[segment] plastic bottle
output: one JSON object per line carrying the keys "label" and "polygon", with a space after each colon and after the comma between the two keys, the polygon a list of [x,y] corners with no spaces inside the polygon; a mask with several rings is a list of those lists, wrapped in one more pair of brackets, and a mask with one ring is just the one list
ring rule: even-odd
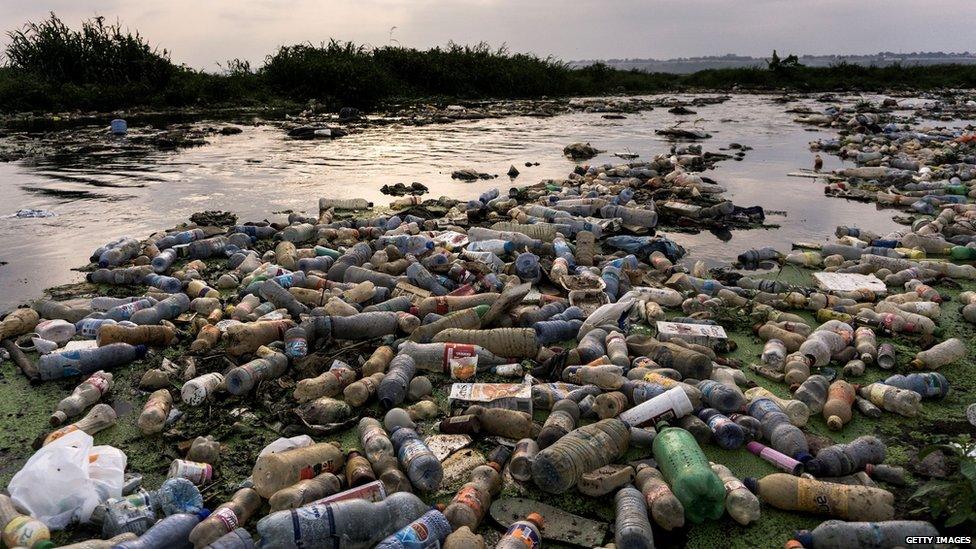
{"label": "plastic bottle", "polygon": [[176,341],[176,331],[167,326],[152,325],[140,326],[128,326],[114,324],[100,326],[98,330],[96,340],[99,347],[115,343],[127,343],[131,345],[142,345],[156,347],[167,347]]}
{"label": "plastic bottle", "polygon": [[350,487],[358,487],[376,480],[375,474],[368,459],[355,450],[351,450],[347,455],[345,470],[346,485]]}
{"label": "plastic bottle", "polygon": [[965,342],[957,338],[951,338],[936,345],[927,350],[917,353],[916,357],[911,363],[912,367],[919,369],[925,368],[934,370],[962,359],[967,355],[967,348]]}
{"label": "plastic bottle", "polygon": [[563,493],[577,483],[583,474],[608,464],[626,450],[629,442],[629,430],[626,424],[618,419],[605,419],[593,424],[577,428],[549,447],[539,452],[532,463],[532,476],[535,483],[540,489],[549,493]]}
{"label": "plastic bottle", "polygon": [[277,491],[269,499],[270,508],[272,512],[288,509],[293,509],[304,506],[321,499],[337,493],[341,490],[340,480],[335,474],[326,472],[309,479],[302,480],[295,484]]}
{"label": "plastic bottle", "polygon": [[509,465],[509,472],[514,479],[521,482],[526,482],[532,478],[532,463],[540,450],[540,446],[533,439],[527,438],[517,442]]}
{"label": "plastic bottle", "polygon": [[851,474],[864,469],[869,464],[879,464],[884,461],[886,454],[886,448],[884,443],[876,437],[868,435],[859,437],[849,443],[829,446],[820,450],[815,457],[804,464],[806,471],[818,477],[837,477]]}
{"label": "plastic bottle", "polygon": [[89,406],[97,402],[113,388],[113,374],[99,370],[92,375],[73,390],[72,394],[60,401],[55,412],[51,415],[50,424],[54,427],[61,425],[70,418],[79,415]]}
{"label": "plastic bottle", "polygon": [[778,451],[802,461],[809,457],[807,441],[802,432],[790,422],[788,417],[776,403],[768,399],[762,398],[754,400],[748,407],[748,414],[760,420],[762,425],[764,438],[769,441],[772,447]]}
{"label": "plastic bottle", "polygon": [[781,340],[773,338],[767,341],[764,346],[761,357],[762,362],[776,369],[780,369],[784,366],[787,353],[786,345]]}
{"label": "plastic bottle", "polygon": [[883,343],[878,348],[878,354],[876,360],[879,367],[883,369],[890,369],[896,364],[895,349],[893,345],[889,343]]}
{"label": "plastic bottle", "polygon": [[767,398],[777,403],[787,415],[792,423],[798,427],[803,427],[807,424],[810,414],[810,410],[804,402],[794,399],[784,399],[780,398],[761,386],[749,388],[744,395],[751,400],[758,398]]}
{"label": "plastic bottle", "polygon": [[90,374],[100,370],[107,370],[128,364],[143,357],[147,351],[145,346],[134,346],[124,343],[116,343],[105,346],[89,349],[82,349],[44,355],[38,359],[37,364],[41,379],[49,380],[78,375]]}
{"label": "plastic bottle", "polygon": [[256,545],[250,534],[243,528],[236,528],[207,545],[205,549],[255,549]]}
{"label": "plastic bottle", "polygon": [[936,372],[925,372],[921,373],[913,373],[906,376],[898,374],[891,376],[884,380],[884,384],[897,387],[903,389],[910,390],[920,394],[923,399],[930,398],[940,399],[945,397],[948,393],[950,389],[949,383],[943,374]]}
{"label": "plastic bottle", "polygon": [[657,469],[644,465],[638,467],[635,483],[643,495],[651,516],[658,525],[668,531],[684,526],[684,507],[674,494]]}
{"label": "plastic bottle", "polygon": [[67,343],[76,333],[76,328],[75,324],[62,319],[55,319],[53,320],[45,320],[41,321],[35,326],[34,331],[41,339],[52,341],[60,345]]}
{"label": "plastic bottle", "polygon": [[714,441],[722,448],[729,450],[738,449],[745,441],[746,435],[742,428],[720,412],[712,408],[704,408],[697,413],[698,417],[707,424],[712,433]]}
{"label": "plastic bottle", "polygon": [[61,549],[110,549],[123,542],[137,540],[138,534],[127,532],[110,538],[111,539],[93,539],[67,545],[60,546]]}
{"label": "plastic bottle", "polygon": [[[878,548],[903,546],[908,538],[936,538],[941,534],[930,522],[920,521],[894,520],[877,522],[850,522],[838,520],[829,520],[823,522],[811,531],[800,531],[795,538],[805,547],[816,549],[844,549],[849,547]],[[935,544],[918,544],[918,547],[935,547]]]}
{"label": "plastic bottle", "polygon": [[880,383],[873,383],[859,389],[860,395],[881,409],[907,417],[915,417],[921,411],[921,395],[911,390],[905,390]]}
{"label": "plastic bottle", "polygon": [[722,481],[726,490],[725,505],[726,510],[733,519],[740,524],[746,526],[759,520],[761,512],[759,499],[725,466],[720,464],[712,463],[711,468]]}
{"label": "plastic bottle", "polygon": [[654,549],[653,531],[648,518],[648,511],[643,494],[632,486],[626,486],[618,491],[614,497],[615,507],[615,519],[614,538],[616,546],[622,549]]}
{"label": "plastic bottle", "polygon": [[222,536],[235,530],[238,526],[246,523],[252,515],[258,511],[262,504],[261,498],[256,491],[250,488],[242,488],[235,493],[230,500],[220,505],[206,518],[199,522],[192,530],[189,535],[189,541],[194,545],[195,549],[200,549],[217,540]]}
{"label": "plastic bottle", "polygon": [[220,445],[213,437],[209,436],[198,436],[192,442],[186,456],[187,460],[212,464],[216,464],[219,460],[220,454]]}
{"label": "plastic bottle", "polygon": [[653,452],[663,476],[684,508],[686,518],[694,523],[700,523],[707,519],[717,520],[724,513],[725,490],[722,481],[712,470],[706,457],[691,434],[681,428],[667,427],[660,430],[653,443]]}
{"label": "plastic bottle", "polygon": [[544,527],[544,518],[537,513],[530,513],[525,520],[514,522],[507,530],[496,545],[494,549],[541,549],[542,545],[542,538],[541,531]]}
{"label": "plastic bottle", "polygon": [[829,388],[827,400],[822,411],[823,417],[826,419],[828,427],[833,430],[839,430],[852,419],[852,408],[856,395],[854,387],[848,382],[841,380],[832,382]]}
{"label": "plastic bottle", "polygon": [[10,498],[6,495],[0,494],[0,530],[2,530],[2,541],[7,548],[20,547],[37,548],[54,546],[50,542],[50,533],[48,527],[42,522],[27,515],[22,514],[16,510]]}
{"label": "plastic bottle", "polygon": [[479,421],[481,431],[488,434],[518,440],[524,438],[529,438],[537,435],[539,431],[538,427],[533,423],[531,415],[525,412],[500,408],[488,408],[478,405],[474,405],[467,408],[464,413],[476,416]]}
{"label": "plastic bottle", "polygon": [[466,526],[475,532],[487,512],[493,498],[500,492],[502,485],[502,480],[500,473],[503,463],[490,462],[485,465],[478,466],[471,473],[470,481],[461,488],[443,512],[449,522],[452,529],[457,529]]}
{"label": "plastic bottle", "polygon": [[382,501],[372,502],[361,499],[350,499],[326,503],[318,503],[291,510],[274,512],[257,521],[257,530],[260,537],[259,548],[288,548],[315,547],[329,545],[366,548],[372,546],[424,514],[430,508],[415,495],[408,493],[394,493]]}
{"label": "plastic bottle", "polygon": [[137,420],[137,425],[144,435],[151,435],[161,432],[165,426],[167,419],[172,408],[173,400],[171,395],[168,389],[160,389],[151,394]]}
{"label": "plastic bottle", "polygon": [[716,409],[722,412],[737,412],[744,408],[746,401],[741,391],[736,388],[727,385],[710,379],[706,379],[699,382],[697,387],[702,393],[703,400]]}
{"label": "plastic bottle", "polygon": [[743,483],[764,502],[779,509],[789,511],[797,511],[855,521],[863,520],[874,521],[890,520],[894,514],[893,504],[894,496],[888,491],[873,487],[836,484],[779,473],[774,473],[760,479],[746,478]]}
{"label": "plastic bottle", "polygon": [[181,389],[181,400],[186,404],[192,406],[197,406],[203,403],[211,396],[215,394],[223,386],[224,380],[224,376],[216,372],[204,374],[184,383]]}
{"label": "plastic bottle", "polygon": [[338,472],[344,464],[344,455],[341,449],[331,443],[319,443],[279,453],[267,454],[259,457],[256,462],[252,474],[254,488],[261,496],[266,498],[270,497],[279,490],[306,478],[310,478],[323,472]]}
{"label": "plastic bottle", "polygon": [[388,370],[377,390],[381,406],[388,409],[398,405],[405,400],[410,381],[416,373],[417,367],[413,358],[406,354],[398,354],[391,362]]}
{"label": "plastic bottle", "polygon": [[821,412],[826,402],[829,389],[829,383],[827,379],[820,375],[814,375],[807,378],[797,389],[794,394],[795,399],[805,404],[812,414],[816,414]]}
{"label": "plastic bottle", "polygon": [[663,421],[680,418],[692,412],[693,406],[684,389],[680,387],[674,387],[626,411],[620,415],[620,419],[632,426],[636,426]]}
{"label": "plastic bottle", "polygon": [[412,428],[401,427],[394,432],[391,437],[399,463],[409,478],[413,486],[423,491],[432,492],[439,488],[443,477],[443,469],[440,462],[416,432]]}
{"label": "plastic bottle", "polygon": [[481,535],[474,534],[468,527],[463,527],[448,535],[444,543],[443,549],[486,549],[486,545],[484,539]]}
{"label": "plastic bottle", "polygon": [[172,320],[189,310],[190,303],[190,299],[186,294],[180,293],[174,293],[173,295],[157,303],[151,307],[135,311],[131,316],[129,320],[138,325],[149,325],[158,324],[163,320]]}
{"label": "plastic bottle", "polygon": [[285,355],[263,345],[256,350],[258,357],[241,366],[231,369],[225,377],[224,384],[227,391],[234,395],[240,395],[250,393],[259,382],[275,379],[284,374],[288,367],[288,359]]}
{"label": "plastic bottle", "polygon": [[704,380],[710,377],[712,369],[712,362],[708,356],[677,344],[668,342],[662,342],[642,336],[631,336],[627,338],[628,347],[633,355],[645,356],[656,362],[660,367],[677,369],[683,378],[700,379]]}
{"label": "plastic bottle", "polygon": [[439,549],[452,530],[444,514],[435,509],[429,511],[414,521],[378,543],[376,549]]}
{"label": "plastic bottle", "polygon": [[561,399],[554,404],[551,411],[544,424],[536,440],[540,449],[545,448],[551,445],[563,436],[576,428],[579,420],[580,413],[578,404],[570,399]]}
{"label": "plastic bottle", "polygon": [[93,435],[114,425],[117,421],[117,416],[115,410],[107,404],[102,403],[96,405],[82,418],[74,423],[62,427],[50,433],[43,441],[43,445],[47,445],[69,433],[80,430],[90,435]]}
{"label": "plastic bottle", "polygon": [[187,547],[189,534],[192,530],[201,520],[201,515],[206,516],[206,512],[204,511],[199,514],[182,513],[171,515],[159,521],[136,540],[123,542],[117,545],[112,549],[152,549],[164,547]]}

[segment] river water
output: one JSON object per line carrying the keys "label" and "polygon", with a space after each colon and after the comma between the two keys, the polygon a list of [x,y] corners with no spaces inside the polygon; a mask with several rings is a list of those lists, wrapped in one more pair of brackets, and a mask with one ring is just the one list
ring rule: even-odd
{"label": "river water", "polygon": [[[759,205],[784,214],[767,215],[767,221],[781,228],[735,231],[727,242],[710,233],[669,235],[689,251],[687,258],[726,263],[746,248],[769,245],[786,252],[794,240],[825,240],[839,224],[854,224],[882,232],[895,228],[891,213],[870,204],[826,198],[814,179],[787,177],[787,173],[813,166],[808,142],[834,134],[795,124],[786,107],[763,96],[741,95],[721,104],[693,107],[697,115],[678,116],[659,108],[617,120],[604,119],[600,113],[574,113],[551,118],[513,117],[420,126],[383,125],[333,141],[299,141],[288,139],[278,127],[258,124],[243,126],[243,134],[210,137],[208,146],[135,156],[107,152],[0,164],[0,262],[0,312],[41,294],[46,287],[83,280],[82,274],[70,269],[86,264],[89,254],[100,245],[125,234],[139,238],[186,220],[194,212],[211,209],[233,211],[242,221],[266,219],[277,211],[292,210],[317,215],[317,197],[363,197],[382,205],[392,200],[379,192],[383,184],[421,182],[430,188],[430,197],[474,198],[494,185],[504,190],[513,185],[505,174],[511,164],[522,172],[514,184],[529,185],[546,178],[563,178],[575,165],[562,155],[562,148],[570,142],[587,141],[605,152],[589,163],[622,163],[612,152],[633,152],[648,160],[669,150],[671,143],[654,132],[679,120],[694,121],[714,136],[701,142],[705,150],[715,152],[733,142],[753,147],[742,161],[724,161],[705,174],[728,189],[725,196],[741,206]],[[462,167],[499,175],[498,179],[468,183],[450,179],[451,172]],[[21,208],[51,209],[57,217],[22,219],[6,217]],[[841,166],[837,158],[824,155],[826,170]],[[791,104],[806,104],[819,111],[824,105],[810,99]],[[524,167],[525,162],[539,162],[539,166]]]}

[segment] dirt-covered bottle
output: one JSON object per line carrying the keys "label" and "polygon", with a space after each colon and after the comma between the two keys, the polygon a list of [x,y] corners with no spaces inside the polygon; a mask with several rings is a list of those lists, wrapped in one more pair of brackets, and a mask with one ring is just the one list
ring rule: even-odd
{"label": "dirt-covered bottle", "polygon": [[70,418],[81,414],[87,407],[96,403],[111,390],[114,384],[113,379],[113,374],[99,370],[75,388],[71,394],[60,401],[55,412],[51,415],[50,424],[55,427],[61,425]]}
{"label": "dirt-covered bottle", "polygon": [[721,464],[712,463],[711,468],[722,481],[726,490],[725,507],[727,512],[738,524],[747,525],[760,519],[761,512],[759,500],[727,467]]}
{"label": "dirt-covered bottle", "polygon": [[614,538],[616,546],[622,549],[651,549],[655,548],[652,528],[648,516],[648,510],[643,494],[632,486],[626,486],[618,490],[614,498],[615,508],[615,521]]}
{"label": "dirt-covered bottle", "polygon": [[262,504],[261,498],[256,491],[250,488],[242,488],[235,493],[230,500],[218,506],[212,513],[193,528],[189,535],[189,541],[193,544],[195,549],[200,549],[206,546],[245,523],[258,511]]}
{"label": "dirt-covered bottle", "polygon": [[894,514],[894,495],[883,489],[861,486],[837,484],[780,473],[774,473],[759,479],[747,478],[743,483],[764,502],[781,510],[804,512],[854,521],[882,521],[892,519]]}

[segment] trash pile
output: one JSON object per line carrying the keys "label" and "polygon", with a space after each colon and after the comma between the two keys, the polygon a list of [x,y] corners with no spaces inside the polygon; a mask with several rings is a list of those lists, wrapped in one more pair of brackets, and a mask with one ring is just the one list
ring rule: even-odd
{"label": "trash pile", "polygon": [[[209,215],[212,225],[187,225],[140,240],[124,237],[93,250],[84,299],[36,301],[0,320],[0,339],[13,364],[34,383],[78,383],[51,412],[51,431],[38,438],[35,453],[12,478],[0,504],[6,546],[51,547],[51,530],[67,529],[96,539],[75,547],[486,547],[539,547],[544,540],[588,546],[654,547],[675,531],[729,517],[743,527],[763,522],[763,510],[775,509],[829,520],[795,536],[795,547],[891,546],[909,537],[940,534],[928,521],[904,520],[895,494],[911,479],[905,468],[890,463],[883,438],[868,434],[837,443],[819,427],[841,434],[849,424],[925,414],[926,403],[947,397],[953,381],[941,372],[972,355],[967,340],[943,335],[941,320],[950,300],[936,285],[951,285],[967,321],[976,323],[976,293],[954,291],[976,279],[976,266],[951,262],[972,257],[976,244],[961,237],[976,215],[976,205],[928,200],[936,216],[886,236],[858,228],[838,227],[836,242],[781,253],[771,248],[747,250],[738,258],[742,264],[774,263],[804,273],[800,282],[680,264],[685,249],[657,229],[755,226],[765,218],[761,207],[739,207],[721,197],[725,189],[698,173],[715,161],[695,145],[684,145],[649,162],[580,167],[566,179],[502,192],[495,189],[472,201],[401,199],[386,214],[364,200],[320,198],[318,217],[289,214],[287,222],[238,223],[231,216]],[[142,471],[128,471],[126,449],[93,445],[100,432],[122,423],[134,424],[140,436],[180,450],[161,483],[143,486]],[[261,422],[281,437],[252,454],[234,455],[219,438],[228,423]],[[613,527],[550,505],[567,492],[610,505]],[[229,490],[212,493],[229,458],[247,462],[251,476]],[[143,405],[127,417],[103,402],[113,392],[131,391]],[[766,468],[763,476],[741,478],[735,466],[708,457],[733,454]],[[749,329],[764,345],[747,364],[730,356]],[[903,339],[924,348],[910,357],[900,353]]]}

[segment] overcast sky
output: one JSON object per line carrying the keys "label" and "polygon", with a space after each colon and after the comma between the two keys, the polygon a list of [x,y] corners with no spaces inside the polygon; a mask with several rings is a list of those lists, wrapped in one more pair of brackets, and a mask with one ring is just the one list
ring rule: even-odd
{"label": "overcast sky", "polygon": [[304,42],[318,43],[333,37],[381,47],[393,40],[405,46],[424,48],[449,42],[505,44],[513,51],[552,55],[565,60],[603,58],[644,57],[665,58],[733,53],[765,57],[774,47],[782,54],[875,53],[879,51],[963,51],[976,49],[972,24],[976,21],[976,0],[370,0],[0,0],[0,27],[7,31],[54,11],[70,25],[76,25],[84,18],[100,14],[139,31],[152,42],[168,49],[174,61],[214,71],[219,63],[237,57],[259,62],[278,45]]}

